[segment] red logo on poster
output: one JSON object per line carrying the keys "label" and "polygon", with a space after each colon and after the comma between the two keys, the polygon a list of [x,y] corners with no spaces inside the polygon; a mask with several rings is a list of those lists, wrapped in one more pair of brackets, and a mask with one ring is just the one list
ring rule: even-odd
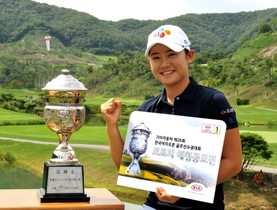
{"label": "red logo on poster", "polygon": [[202,191],[202,187],[199,185],[195,184],[191,186],[191,189],[198,192],[201,191]]}

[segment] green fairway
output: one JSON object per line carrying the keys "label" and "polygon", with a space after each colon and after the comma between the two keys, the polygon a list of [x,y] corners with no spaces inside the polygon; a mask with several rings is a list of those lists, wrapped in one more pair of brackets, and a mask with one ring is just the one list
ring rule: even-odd
{"label": "green fairway", "polygon": [[268,167],[277,168],[277,143],[269,143],[269,150],[273,151],[275,153],[273,153],[271,158],[268,160],[261,160],[256,164],[258,165]]}
{"label": "green fairway", "polygon": [[277,131],[261,131],[257,129],[255,130],[240,130],[240,133],[248,132],[252,133],[256,133],[261,136],[269,143],[277,143]]}
{"label": "green fairway", "polygon": [[[33,140],[37,140],[47,142],[58,142],[58,138],[57,134],[46,127],[46,125],[25,125],[23,126],[0,126],[0,136],[3,137],[16,138]],[[82,144],[91,144],[104,145],[108,145],[108,143],[105,126],[83,126],[80,130],[72,134],[70,140],[71,143]],[[120,130],[124,138],[125,137],[127,128],[128,127],[122,126]]]}
{"label": "green fairway", "polygon": [[[246,107],[237,107],[235,108],[237,115],[238,121],[241,123],[249,122],[251,126],[253,124],[258,124],[265,125],[269,123],[270,122],[275,124],[275,128],[277,125],[277,111],[258,109],[260,108]],[[0,123],[4,121],[8,121],[29,120],[43,120],[43,118],[36,115],[31,115],[31,114],[15,112],[0,108]],[[90,98],[86,100],[85,104],[96,104],[100,106],[103,103],[109,99],[103,98],[93,97],[95,98]],[[141,104],[141,101],[133,99],[134,100],[126,100],[118,98],[118,100],[122,100],[122,103],[126,105],[137,105],[137,106]]]}
{"label": "green fairway", "polygon": [[[276,167],[277,157],[277,126],[276,124],[277,114],[276,110],[267,110],[245,106],[240,106],[235,108],[240,125],[240,132],[250,132],[259,134],[269,143],[269,147],[274,153],[269,161],[260,161],[259,164],[265,166]],[[7,121],[11,122],[36,121],[44,121],[43,117],[38,116],[25,113],[14,112],[0,108],[0,125],[4,125],[6,126],[0,126],[0,137],[16,138],[42,141],[47,142],[56,142],[58,145],[58,136],[44,124],[40,125],[5,125]],[[105,126],[92,126],[84,125],[80,130],[72,134],[70,141],[71,144],[85,144],[108,145],[108,141]],[[87,99],[86,103],[101,104],[109,99],[98,96],[100,97],[91,97]],[[122,101],[123,104],[134,105],[139,105],[141,101],[133,99],[126,99],[116,98]],[[120,126],[120,131],[122,135],[123,139],[125,139],[127,128],[126,124],[125,126]],[[251,126],[244,126],[242,122],[249,122]],[[266,126],[254,125],[256,124],[267,124]],[[271,124],[267,123],[271,122]]]}
{"label": "green fairway", "polygon": [[39,117],[39,116],[26,113],[22,113],[11,111],[4,109],[0,108],[0,124],[1,124],[6,121],[12,122],[25,121],[34,121],[32,120],[40,121],[44,121],[43,117]]}
{"label": "green fairway", "polygon": [[26,98],[33,97],[37,97],[40,91],[34,91],[26,89],[8,89],[4,88],[6,89],[0,89],[0,94],[10,94],[15,96],[19,98]]}
{"label": "green fairway", "polygon": [[[58,136],[44,125],[39,125],[31,126],[25,125],[27,126],[0,126],[0,136],[2,137],[17,138],[22,139],[37,140],[47,142],[56,142],[58,145]],[[104,145],[108,145],[108,141],[106,133],[106,126],[83,126],[80,130],[72,134],[70,141],[71,144],[85,144]],[[256,133],[264,138],[269,144],[269,149],[274,152],[271,159],[267,161],[263,160],[257,164],[269,167],[276,167],[277,157],[277,132],[269,131],[243,130],[239,132],[249,132]],[[125,139],[127,128],[126,126],[121,126],[120,129],[123,138]]]}
{"label": "green fairway", "polygon": [[251,124],[268,124],[268,122],[275,122],[276,125],[277,123],[277,110],[269,110],[247,106],[238,106],[240,107],[236,107],[235,109],[237,116],[238,121],[241,123],[249,122]]}
{"label": "green fairway", "polygon": [[[93,97],[89,97],[89,96],[85,98],[85,104],[95,104],[100,106],[103,103],[109,100],[111,98],[104,98],[99,96]],[[117,100],[119,100],[123,103],[121,104],[130,105],[139,105],[143,102],[142,100],[134,99],[127,99],[119,97],[113,97]]]}

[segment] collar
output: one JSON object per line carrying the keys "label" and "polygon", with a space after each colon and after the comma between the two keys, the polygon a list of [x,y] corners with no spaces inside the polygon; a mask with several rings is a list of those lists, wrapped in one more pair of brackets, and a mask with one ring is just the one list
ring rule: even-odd
{"label": "collar", "polygon": [[[189,77],[190,81],[189,85],[187,87],[179,96],[180,97],[187,100],[192,101],[193,101],[194,95],[197,89],[198,85],[198,83],[191,77]],[[166,89],[164,88],[160,96],[157,101],[156,106],[157,107],[161,102],[166,103],[167,103],[166,94]]]}

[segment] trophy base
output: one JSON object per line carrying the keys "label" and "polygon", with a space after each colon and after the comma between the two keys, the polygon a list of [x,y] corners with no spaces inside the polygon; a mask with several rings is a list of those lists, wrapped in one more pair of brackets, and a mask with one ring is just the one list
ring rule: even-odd
{"label": "trophy base", "polygon": [[90,201],[90,197],[88,197],[84,192],[84,183],[83,166],[79,163],[72,165],[67,165],[53,164],[49,161],[44,163],[43,181],[42,186],[38,191],[38,197],[42,203],[47,202],[86,202]]}
{"label": "trophy base", "polygon": [[61,165],[74,165],[78,164],[78,159],[74,158],[71,160],[63,160],[56,158],[52,158],[49,160],[50,164]]}
{"label": "trophy base", "polygon": [[51,194],[47,195],[45,192],[45,189],[41,188],[38,191],[37,189],[38,198],[39,198],[41,203],[61,202],[88,202],[90,201],[90,197],[86,197],[88,196],[85,194]]}

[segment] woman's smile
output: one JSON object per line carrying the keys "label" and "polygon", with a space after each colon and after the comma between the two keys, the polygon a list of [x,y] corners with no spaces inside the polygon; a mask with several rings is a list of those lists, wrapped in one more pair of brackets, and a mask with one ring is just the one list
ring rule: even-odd
{"label": "woman's smile", "polygon": [[168,71],[160,73],[163,75],[166,76],[173,74],[175,71],[173,70]]}

